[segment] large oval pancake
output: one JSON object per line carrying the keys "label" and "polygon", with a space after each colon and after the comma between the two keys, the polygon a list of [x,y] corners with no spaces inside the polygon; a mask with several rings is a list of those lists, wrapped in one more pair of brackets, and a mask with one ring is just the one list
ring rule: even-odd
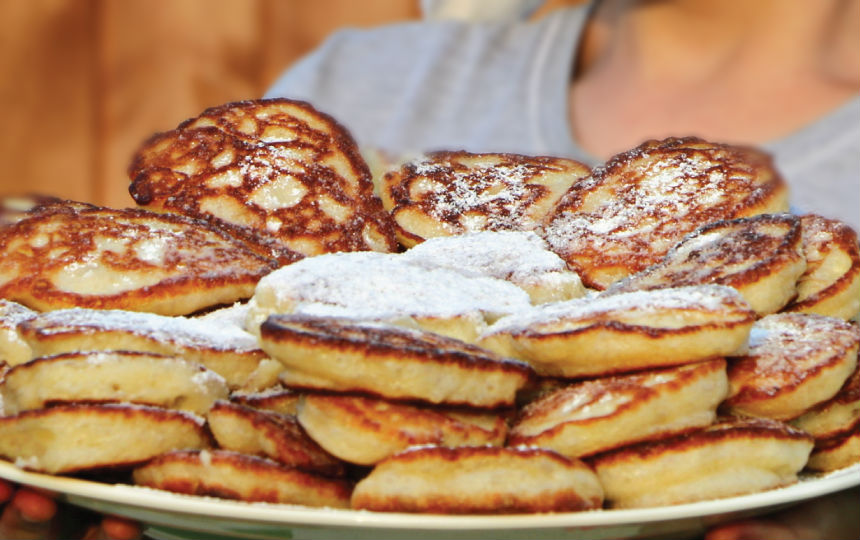
{"label": "large oval pancake", "polygon": [[654,289],[712,283],[729,286],[737,289],[759,316],[776,312],[795,296],[797,280],[806,268],[806,259],[803,255],[800,218],[787,214],[764,214],[747,218],[720,221],[703,226],[686,236],[668,252],[661,261],[610,286],[607,290],[613,292]]}
{"label": "large oval pancake", "polygon": [[542,231],[551,248],[565,259],[587,286],[602,290],[614,282],[659,261],[684,235],[707,223],[759,214],[788,211],[787,187],[773,167],[770,157],[754,149],[713,143],[691,137],[648,141],[633,149],[615,156],[603,166],[595,169],[591,177],[574,184],[554,209]]}
{"label": "large oval pancake", "polygon": [[716,418],[717,407],[729,392],[724,359],[718,359],[662,370],[654,370],[622,376],[593,379],[563,387],[525,406],[511,429],[510,445],[525,445],[549,448],[569,457],[581,457],[643,440],[657,438],[711,424]]}
{"label": "large oval pancake", "polygon": [[735,289],[720,285],[700,285],[686,287],[601,295],[536,306],[531,311],[506,317],[489,327],[477,343],[504,356],[522,359],[530,363],[540,375],[547,376],[578,378],[634,371],[648,368],[678,365],[736,353],[744,347],[756,315]]}
{"label": "large oval pancake", "polygon": [[12,225],[0,228],[0,297],[20,303],[39,311],[75,307],[142,311],[168,315],[184,315],[209,307],[250,297],[258,280],[276,267],[274,261],[256,254],[240,241],[202,221],[133,209],[118,210],[81,205],[56,204],[44,207]]}
{"label": "large oval pancake", "polygon": [[815,215],[803,215],[801,219],[803,234],[803,251],[808,267],[797,283],[797,296],[791,304],[787,306],[786,311],[818,314],[843,318],[847,320],[857,317],[860,312],[860,246],[856,232],[844,223]]}
{"label": "large oval pancake", "polygon": [[730,392],[724,406],[734,414],[789,420],[799,416],[813,407],[834,397],[856,368],[860,335],[860,327],[837,318],[807,314],[784,313],[770,315],[755,322],[750,334],[748,354],[730,359],[729,370]]}
{"label": "large oval pancake", "polygon": [[450,448],[434,446],[424,446],[405,450],[379,463],[368,476],[357,483],[352,498],[352,508],[380,511],[461,514],[500,514],[580,511],[600,508],[603,500],[603,491],[593,471],[581,461],[567,458],[547,449],[475,446]]}
{"label": "large oval pancake", "polygon": [[164,453],[133,471],[133,477],[136,484],[173,492],[254,502],[293,504],[316,507],[348,508],[352,486],[347,481],[329,478],[279,464],[272,460],[225,450],[180,451]]}
{"label": "large oval pancake", "polygon": [[464,405],[485,408],[509,406],[514,403],[516,392],[528,382],[532,371],[526,364],[503,358],[482,348],[436,334],[389,325],[294,315],[273,315],[261,326],[261,344],[265,351],[286,366],[280,378],[287,386],[367,393],[394,399],[411,399],[438,404]]}
{"label": "large oval pancake", "polygon": [[186,412],[139,405],[115,404],[79,404],[60,406],[23,412],[13,416],[0,417],[0,454],[25,468],[53,474],[136,465],[165,452],[178,449],[207,448],[212,444],[202,418]]}
{"label": "large oval pancake", "polygon": [[392,251],[397,248],[390,219],[375,196],[368,168],[349,133],[331,117],[316,110],[308,103],[285,99],[262,99],[230,103],[208,109],[195,118],[187,120],[173,130],[153,136],[138,149],[129,168],[130,193],[138,204],[150,208],[216,221],[283,262],[295,260],[294,254],[315,255],[326,252],[371,250]]}
{"label": "large oval pancake", "polygon": [[382,177],[379,190],[384,206],[393,216],[397,237],[404,246],[411,247],[429,238],[489,230],[515,230],[524,231],[536,228],[572,183],[590,174],[590,168],[581,163],[568,159],[493,153],[478,154],[459,151],[439,151],[403,163],[399,169],[392,170]]}
{"label": "large oval pancake", "polygon": [[607,502],[612,508],[633,508],[671,505],[740,495],[788,485],[797,482],[797,474],[806,464],[813,445],[812,437],[804,432],[775,421],[763,419],[726,419],[697,431],[669,437],[658,441],[639,443],[595,456],[586,460],[596,471],[604,488]]}

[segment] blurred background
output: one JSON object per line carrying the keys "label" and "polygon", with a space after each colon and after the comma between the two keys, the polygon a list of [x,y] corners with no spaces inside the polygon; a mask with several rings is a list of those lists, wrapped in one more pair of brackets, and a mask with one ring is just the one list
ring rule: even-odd
{"label": "blurred background", "polygon": [[531,3],[536,17],[558,6],[577,2],[558,0],[353,0],[0,0],[0,175],[0,195],[39,193],[115,207],[131,206],[126,169],[134,149],[154,132],[168,130],[206,108],[230,101],[260,97],[283,69],[320,44],[327,35],[341,27],[366,27],[424,17],[470,17],[477,11],[489,16],[514,4]]}

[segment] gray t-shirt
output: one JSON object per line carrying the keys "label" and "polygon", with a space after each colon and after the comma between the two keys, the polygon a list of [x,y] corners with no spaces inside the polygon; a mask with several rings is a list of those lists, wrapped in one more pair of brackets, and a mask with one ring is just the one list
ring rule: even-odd
{"label": "gray t-shirt", "polygon": [[[288,70],[271,88],[266,97],[278,96],[306,100],[347,127],[361,146],[399,154],[443,149],[547,155],[573,158],[594,166],[602,162],[579,147],[568,124],[568,91],[577,48],[588,12],[584,7],[559,10],[534,22],[492,23],[467,23],[452,21],[402,23],[368,30],[343,30],[333,35],[321,47]],[[774,156],[777,167],[791,187],[792,205],[799,212],[813,212],[844,221],[860,231],[860,95],[814,123],[789,136],[762,146]]]}

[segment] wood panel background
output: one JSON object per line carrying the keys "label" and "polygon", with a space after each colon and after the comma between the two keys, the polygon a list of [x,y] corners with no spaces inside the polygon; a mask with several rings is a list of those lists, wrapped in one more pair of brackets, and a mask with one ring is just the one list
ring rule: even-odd
{"label": "wood panel background", "polygon": [[[133,150],[152,133],[169,129],[211,105],[260,96],[284,68],[320,43],[329,33],[343,26],[365,27],[420,17],[420,0],[0,0],[0,195],[39,193],[115,207],[131,206],[126,169]],[[542,11],[570,2],[549,0]]]}

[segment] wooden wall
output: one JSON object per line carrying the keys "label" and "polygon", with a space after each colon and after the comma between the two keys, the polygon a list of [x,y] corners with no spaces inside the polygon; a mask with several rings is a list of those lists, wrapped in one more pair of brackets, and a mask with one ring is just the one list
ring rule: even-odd
{"label": "wooden wall", "polygon": [[[331,32],[342,26],[364,27],[420,17],[420,0],[0,0],[0,195],[40,193],[115,207],[132,206],[125,169],[135,148],[152,133],[169,129],[211,105],[260,96],[282,70],[322,41]],[[540,13],[580,0],[547,0]]]}
{"label": "wooden wall", "polygon": [[167,129],[211,106],[238,99],[259,97],[285,67],[315,46],[329,33],[341,26],[368,26],[420,16],[416,0],[0,0],[0,167],[0,194],[41,193],[117,207],[132,206],[125,170],[133,150],[153,132]]}

